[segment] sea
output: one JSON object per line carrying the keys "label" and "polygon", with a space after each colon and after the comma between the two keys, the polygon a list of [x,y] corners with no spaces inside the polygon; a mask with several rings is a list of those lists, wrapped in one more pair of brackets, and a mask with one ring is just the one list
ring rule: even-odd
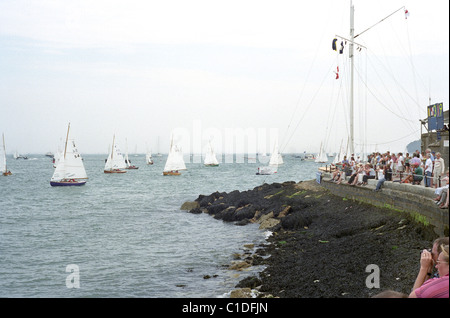
{"label": "sea", "polygon": [[180,176],[162,176],[166,155],[154,156],[154,165],[146,165],[144,154],[130,156],[131,163],[140,168],[123,174],[104,174],[103,169],[107,155],[82,155],[89,180],[86,185],[79,187],[50,187],[50,179],[54,170],[51,158],[41,155],[28,155],[28,159],[14,159],[8,154],[7,161],[11,176],[0,176],[0,297],[13,298],[70,298],[74,297],[111,298],[183,298],[228,297],[239,281],[262,270],[261,265],[240,272],[227,269],[236,255],[246,252],[245,244],[264,245],[269,232],[259,229],[257,223],[240,226],[215,219],[207,214],[192,214],[179,209],[185,201],[194,201],[200,194],[207,195],[217,191],[225,192],[249,190],[266,183],[310,180],[316,178],[318,163],[302,160],[295,154],[283,155],[284,164],[279,166],[276,175],[256,175],[258,167],[267,166],[269,158],[223,158],[219,167],[206,167],[194,156],[184,156],[187,168]]}

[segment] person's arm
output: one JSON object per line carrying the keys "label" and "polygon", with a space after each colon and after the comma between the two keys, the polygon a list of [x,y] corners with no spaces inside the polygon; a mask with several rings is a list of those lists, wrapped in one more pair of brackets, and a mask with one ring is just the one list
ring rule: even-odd
{"label": "person's arm", "polygon": [[420,265],[420,269],[414,284],[413,288],[413,292],[418,288],[422,286],[425,281],[431,278],[431,272],[433,265],[433,261],[431,253],[426,250],[423,250],[421,254]]}

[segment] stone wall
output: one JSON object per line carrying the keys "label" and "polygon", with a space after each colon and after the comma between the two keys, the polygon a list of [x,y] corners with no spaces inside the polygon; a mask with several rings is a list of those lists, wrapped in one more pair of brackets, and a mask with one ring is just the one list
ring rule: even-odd
{"label": "stone wall", "polygon": [[416,221],[432,227],[436,235],[441,236],[449,236],[449,209],[439,209],[433,200],[434,196],[434,189],[426,188],[422,186],[407,184],[402,184],[395,182],[385,182],[381,192],[374,192],[377,180],[368,180],[370,185],[364,186],[350,186],[345,183],[337,184],[330,181],[331,175],[323,172],[322,177],[321,185],[326,188],[333,194],[338,196],[363,202],[401,212],[405,212]]}

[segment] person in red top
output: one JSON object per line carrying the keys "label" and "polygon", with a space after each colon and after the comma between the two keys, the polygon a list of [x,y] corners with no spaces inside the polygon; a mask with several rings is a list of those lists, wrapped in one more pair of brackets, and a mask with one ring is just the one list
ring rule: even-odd
{"label": "person in red top", "polygon": [[442,251],[439,255],[435,266],[439,274],[439,278],[432,278],[425,281],[420,277],[425,277],[425,275],[431,276],[431,273],[428,273],[430,267],[429,265],[433,262],[431,253],[426,250],[423,251],[421,255],[420,268],[419,274],[414,285],[413,290],[409,296],[409,298],[449,298],[449,246],[447,245],[441,247]]}

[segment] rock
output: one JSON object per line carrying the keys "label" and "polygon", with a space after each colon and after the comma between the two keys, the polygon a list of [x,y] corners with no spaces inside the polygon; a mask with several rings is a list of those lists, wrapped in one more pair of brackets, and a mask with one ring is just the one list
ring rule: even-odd
{"label": "rock", "polygon": [[236,286],[238,288],[249,288],[254,289],[262,284],[261,280],[255,276],[250,276],[240,281]]}
{"label": "rock", "polygon": [[280,220],[274,218],[271,218],[264,220],[260,225],[259,229],[266,229],[271,228],[279,224],[280,222]]}
{"label": "rock", "polygon": [[284,210],[279,213],[278,217],[281,218],[285,217],[292,209],[291,210],[291,206],[287,206]]}
{"label": "rock", "polygon": [[196,201],[185,201],[187,202],[183,203],[180,209],[181,210],[187,210],[187,211],[195,209],[200,207],[199,203]]}
{"label": "rock", "polygon": [[252,298],[251,291],[251,289],[249,288],[243,288],[239,289],[231,291],[230,298]]}
{"label": "rock", "polygon": [[245,261],[239,261],[237,262],[233,262],[231,266],[228,268],[231,270],[235,270],[242,271],[242,270],[251,266],[251,264]]}

